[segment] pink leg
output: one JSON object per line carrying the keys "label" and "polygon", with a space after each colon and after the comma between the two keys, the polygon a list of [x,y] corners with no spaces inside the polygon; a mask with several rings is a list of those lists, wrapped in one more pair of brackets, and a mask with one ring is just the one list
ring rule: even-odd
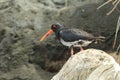
{"label": "pink leg", "polygon": [[70,51],[71,55],[71,57],[74,53],[73,47],[71,47],[71,53]]}
{"label": "pink leg", "polygon": [[80,49],[80,51],[83,51],[84,50],[81,46]]}

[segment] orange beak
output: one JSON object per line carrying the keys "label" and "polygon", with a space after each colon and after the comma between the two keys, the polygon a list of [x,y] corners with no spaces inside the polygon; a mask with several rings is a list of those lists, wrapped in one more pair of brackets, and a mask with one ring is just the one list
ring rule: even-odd
{"label": "orange beak", "polygon": [[49,35],[53,33],[53,30],[51,29],[39,40],[41,41],[45,40]]}

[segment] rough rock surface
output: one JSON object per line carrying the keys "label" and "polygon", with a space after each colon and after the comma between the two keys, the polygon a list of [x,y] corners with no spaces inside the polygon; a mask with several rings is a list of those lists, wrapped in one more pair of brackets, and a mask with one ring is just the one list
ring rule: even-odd
{"label": "rough rock surface", "polygon": [[116,62],[113,57],[112,57],[103,51],[94,49],[88,49],[83,51],[82,51],[76,54],[70,58],[69,59],[66,63],[62,68],[59,73],[58,73],[50,80],[120,80],[120,67],[118,63],[116,63]]}

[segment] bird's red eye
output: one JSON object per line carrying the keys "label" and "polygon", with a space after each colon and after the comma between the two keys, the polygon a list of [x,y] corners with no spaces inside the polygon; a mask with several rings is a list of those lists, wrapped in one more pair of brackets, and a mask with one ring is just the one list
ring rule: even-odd
{"label": "bird's red eye", "polygon": [[53,28],[56,28],[56,25],[53,25]]}

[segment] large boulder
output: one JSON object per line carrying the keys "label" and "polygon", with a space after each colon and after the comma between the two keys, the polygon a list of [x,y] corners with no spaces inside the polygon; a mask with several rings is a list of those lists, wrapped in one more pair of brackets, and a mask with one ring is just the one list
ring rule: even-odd
{"label": "large boulder", "polygon": [[69,58],[69,59],[62,68],[51,80],[120,80],[120,67],[118,63],[116,63],[116,62],[113,57],[112,57],[103,51],[94,49],[88,49],[86,50],[85,50],[75,54],[75,55]]}

